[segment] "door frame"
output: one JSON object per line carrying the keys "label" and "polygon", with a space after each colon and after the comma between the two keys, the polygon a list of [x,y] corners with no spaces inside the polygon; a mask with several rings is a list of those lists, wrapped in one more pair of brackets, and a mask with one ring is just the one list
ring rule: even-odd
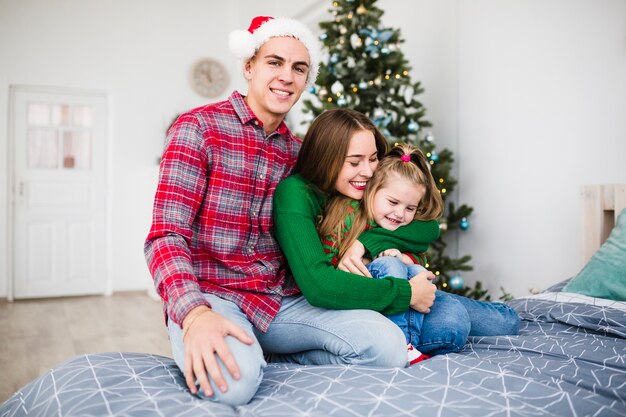
{"label": "door frame", "polygon": [[15,180],[15,167],[13,158],[15,150],[15,116],[16,94],[21,92],[32,93],[99,97],[105,100],[105,130],[103,136],[105,143],[104,165],[106,170],[104,178],[105,224],[105,245],[105,261],[105,291],[104,295],[108,296],[112,295],[111,258],[112,241],[111,224],[111,207],[112,143],[111,137],[112,127],[111,95],[108,91],[67,87],[15,84],[9,84],[8,92],[9,104],[8,111],[7,162],[7,189],[8,193],[7,206],[7,300],[11,302],[15,300],[14,247],[15,240],[14,236],[15,206],[17,195]]}

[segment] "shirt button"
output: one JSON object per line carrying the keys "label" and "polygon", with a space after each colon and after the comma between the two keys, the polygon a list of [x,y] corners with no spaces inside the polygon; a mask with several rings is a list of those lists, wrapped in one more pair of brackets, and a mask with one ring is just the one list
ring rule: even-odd
{"label": "shirt button", "polygon": [[263,173],[262,175],[261,173],[259,176],[260,179],[263,179],[264,177]]}

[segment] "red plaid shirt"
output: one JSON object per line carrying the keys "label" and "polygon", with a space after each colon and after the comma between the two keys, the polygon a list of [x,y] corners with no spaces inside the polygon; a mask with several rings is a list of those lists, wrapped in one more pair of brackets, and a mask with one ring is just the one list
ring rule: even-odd
{"label": "red plaid shirt", "polygon": [[286,262],[273,235],[272,200],[276,185],[292,171],[301,142],[282,122],[276,131],[266,137],[262,124],[245,103],[241,95],[235,92],[225,101],[198,108],[181,116],[170,129],[160,168],[160,176],[154,203],[152,225],[145,243],[145,255],[158,292],[163,300],[166,317],[179,324],[192,309],[200,305],[208,305],[202,293],[210,293],[236,303],[256,327],[265,332],[279,310],[282,297],[300,293],[292,278],[286,276]]}

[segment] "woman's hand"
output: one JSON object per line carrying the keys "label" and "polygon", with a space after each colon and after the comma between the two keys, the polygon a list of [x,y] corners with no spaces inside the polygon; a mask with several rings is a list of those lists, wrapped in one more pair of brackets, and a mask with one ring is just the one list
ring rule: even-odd
{"label": "woman's hand", "polygon": [[410,303],[410,307],[419,312],[426,313],[430,313],[430,308],[433,304],[435,300],[436,287],[432,282],[436,275],[429,271],[422,271],[409,280],[412,292]]}
{"label": "woman's hand", "polygon": [[236,381],[240,378],[239,368],[224,339],[230,335],[250,346],[254,341],[246,332],[229,320],[204,306],[197,307],[188,314],[183,323],[183,340],[185,348],[185,377],[187,385],[192,393],[198,392],[194,381],[197,379],[206,396],[213,396],[213,391],[209,382],[209,377],[223,393],[229,389],[218,365],[218,356],[226,367],[228,371]]}
{"label": "woman's hand", "polygon": [[363,258],[365,254],[365,247],[359,240],[355,240],[355,242],[348,248],[343,256],[338,262],[337,269],[368,277],[372,277],[364,263]]}

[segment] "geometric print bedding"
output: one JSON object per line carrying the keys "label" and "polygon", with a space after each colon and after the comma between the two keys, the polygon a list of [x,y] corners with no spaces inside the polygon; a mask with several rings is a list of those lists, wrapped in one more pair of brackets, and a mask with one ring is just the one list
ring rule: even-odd
{"label": "geometric print bedding", "polygon": [[217,416],[467,416],[626,416],[626,311],[609,306],[531,297],[508,302],[522,317],[520,336],[473,337],[460,353],[437,356],[408,368],[380,368],[341,365],[309,366],[275,363],[268,363],[260,389],[249,404],[237,408],[198,399],[184,388],[184,379],[172,359],[156,355],[120,352],[82,355],[58,366],[25,386],[0,407],[0,416]]}

